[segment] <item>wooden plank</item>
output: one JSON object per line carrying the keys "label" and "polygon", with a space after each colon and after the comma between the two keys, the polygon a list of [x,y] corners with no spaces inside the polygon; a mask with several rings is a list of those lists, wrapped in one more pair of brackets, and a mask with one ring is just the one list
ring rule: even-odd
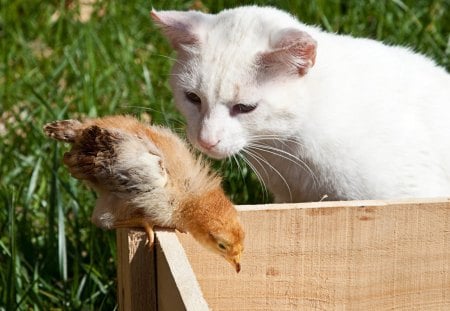
{"label": "wooden plank", "polygon": [[154,251],[149,248],[146,234],[144,232],[125,229],[118,229],[116,235],[117,240],[118,264],[118,305],[120,311],[148,311],[157,310],[156,299],[155,272]]}
{"label": "wooden plank", "polygon": [[242,271],[238,275],[225,260],[205,250],[188,235],[178,234],[202,289],[204,296],[213,310],[450,310],[450,204],[448,200],[409,202],[326,202],[306,204],[291,204],[241,207],[240,216],[246,231],[246,246],[242,261]]}
{"label": "wooden plank", "polygon": [[207,303],[204,299],[199,285],[187,259],[186,255],[174,232],[172,231],[156,230],[157,276],[158,311],[177,311],[186,310],[205,311],[209,310]]}

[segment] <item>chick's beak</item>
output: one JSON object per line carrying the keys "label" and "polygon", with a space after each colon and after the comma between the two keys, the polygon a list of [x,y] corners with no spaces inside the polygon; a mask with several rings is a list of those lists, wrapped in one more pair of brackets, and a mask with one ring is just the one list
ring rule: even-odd
{"label": "chick's beak", "polygon": [[234,266],[237,273],[239,273],[241,269],[240,260],[240,253],[239,255],[229,258],[227,258],[230,263]]}
{"label": "chick's beak", "polygon": [[241,266],[239,262],[235,262],[234,265],[235,263],[235,268],[237,273],[239,273],[241,269]]}

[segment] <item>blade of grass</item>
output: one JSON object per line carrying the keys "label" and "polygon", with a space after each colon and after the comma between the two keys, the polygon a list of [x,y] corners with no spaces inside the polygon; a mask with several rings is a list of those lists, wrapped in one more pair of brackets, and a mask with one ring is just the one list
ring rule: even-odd
{"label": "blade of grass", "polygon": [[9,219],[8,218],[9,228],[9,236],[10,254],[8,266],[8,277],[6,293],[6,303],[5,305],[7,310],[14,310],[16,307],[16,281],[17,277],[16,272],[17,250],[16,240],[15,215],[15,190],[7,189],[3,192],[7,195],[4,199],[5,205],[7,207]]}
{"label": "blade of grass", "polygon": [[58,190],[57,198],[58,220],[58,261],[60,274],[64,282],[68,281],[67,280],[67,249],[66,245],[65,226],[65,218],[63,206],[61,201],[61,197],[59,193],[59,188]]}
{"label": "blade of grass", "polygon": [[28,188],[25,199],[25,202],[29,203],[35,191],[39,175],[39,173],[41,166],[42,159],[39,157],[34,167],[29,183]]}

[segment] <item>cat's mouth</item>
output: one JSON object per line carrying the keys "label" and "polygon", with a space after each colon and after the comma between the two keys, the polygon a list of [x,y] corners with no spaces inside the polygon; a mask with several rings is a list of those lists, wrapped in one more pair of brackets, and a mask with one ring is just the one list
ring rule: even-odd
{"label": "cat's mouth", "polygon": [[211,143],[201,142],[196,136],[188,134],[188,139],[194,147],[202,153],[214,159],[221,160],[234,156],[240,153],[245,147],[246,141],[238,138],[228,139],[222,136],[216,143]]}

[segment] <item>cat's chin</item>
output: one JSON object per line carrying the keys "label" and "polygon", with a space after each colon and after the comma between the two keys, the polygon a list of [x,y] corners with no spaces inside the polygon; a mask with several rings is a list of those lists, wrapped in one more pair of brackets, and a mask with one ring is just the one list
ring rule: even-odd
{"label": "cat's chin", "polygon": [[199,148],[200,151],[208,156],[208,157],[219,160],[225,159],[236,154],[237,154],[237,152],[227,151],[223,152],[215,150],[207,150],[203,148]]}
{"label": "cat's chin", "polygon": [[235,153],[221,153],[209,150],[210,151],[201,150],[203,154],[204,153],[207,154],[209,157],[214,159],[221,160],[226,158],[234,154]]}

